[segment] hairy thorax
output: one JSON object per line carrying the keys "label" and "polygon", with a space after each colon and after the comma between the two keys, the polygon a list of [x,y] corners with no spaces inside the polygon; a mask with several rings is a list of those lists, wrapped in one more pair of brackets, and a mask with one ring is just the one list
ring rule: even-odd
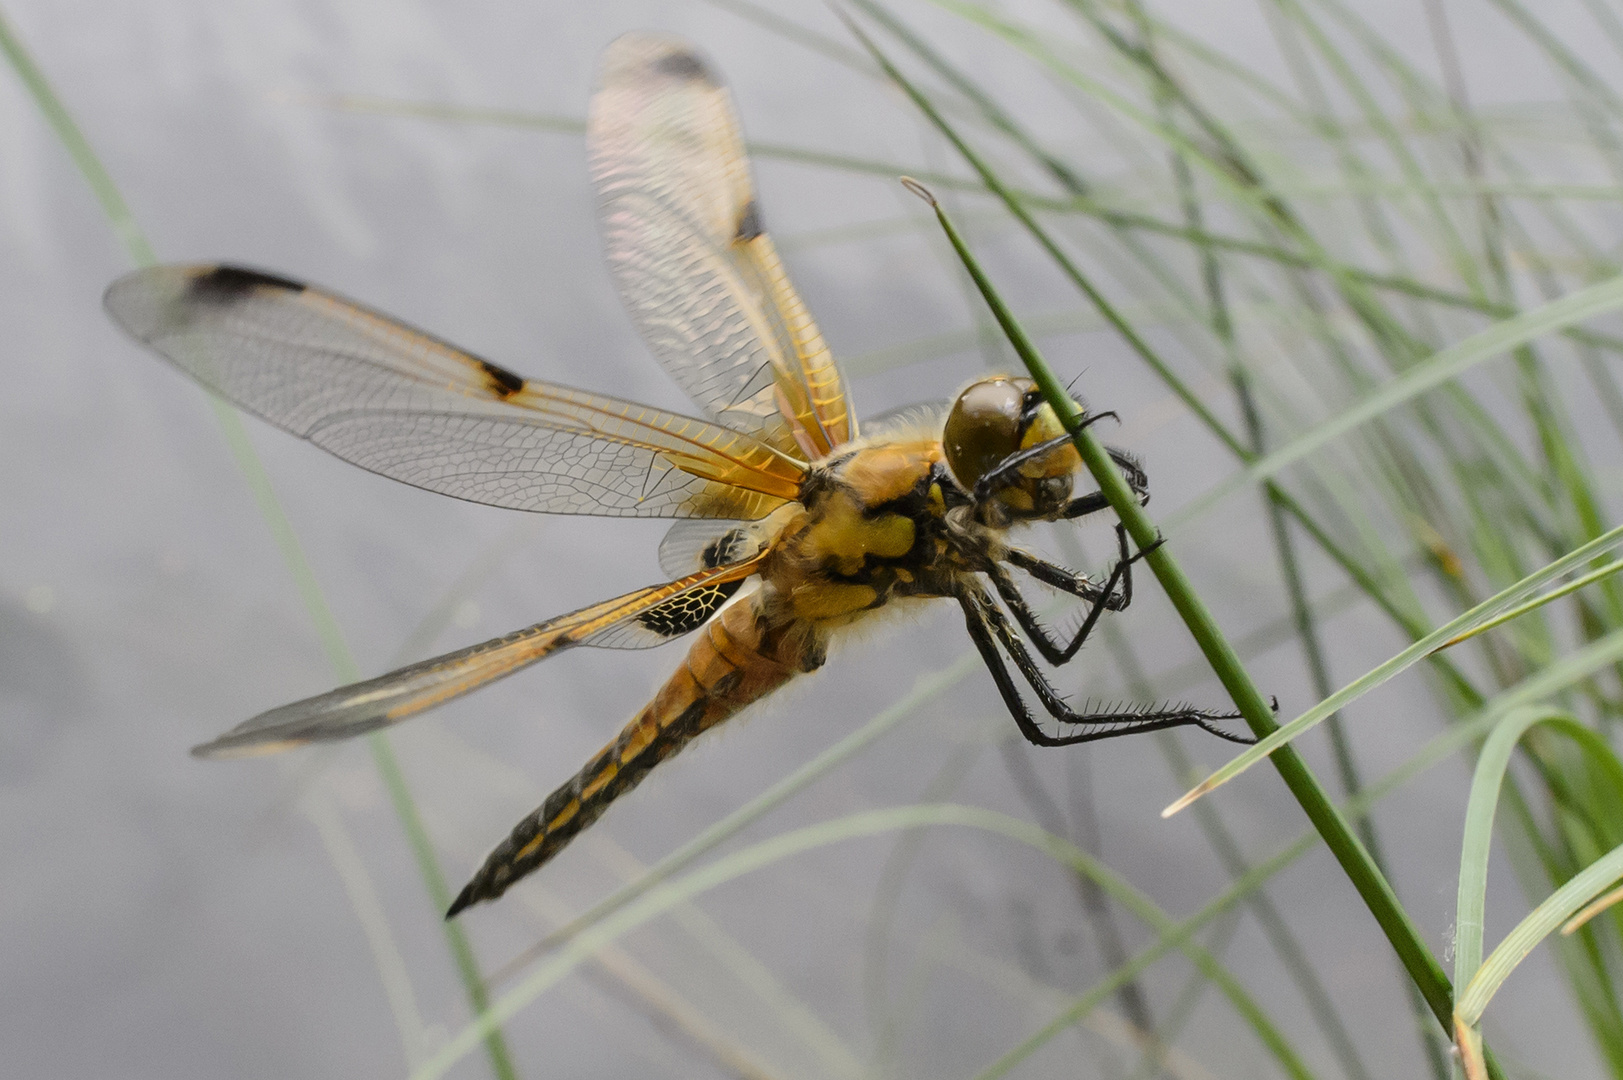
{"label": "hairy thorax", "polygon": [[922,439],[846,449],[815,465],[780,532],[763,571],[762,609],[769,621],[787,630],[792,627],[821,644],[833,632],[898,598],[949,595],[951,578],[962,570],[947,541],[947,509],[938,468],[943,454],[938,440]]}

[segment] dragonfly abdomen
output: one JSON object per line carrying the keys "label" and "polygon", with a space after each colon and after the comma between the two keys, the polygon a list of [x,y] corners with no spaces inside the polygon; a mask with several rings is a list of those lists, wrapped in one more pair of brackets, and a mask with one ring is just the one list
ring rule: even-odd
{"label": "dragonfly abdomen", "polygon": [[771,655],[757,598],[728,607],[701,632],[684,661],[655,696],[610,743],[597,753],[572,779],[555,790],[535,812],[523,819],[493,852],[448,910],[448,919],[473,903],[498,897],[515,882],[547,862],[583,830],[597,820],[615,799],[634,788],[655,765],[675,754],[692,739],[778,688],[798,671]]}

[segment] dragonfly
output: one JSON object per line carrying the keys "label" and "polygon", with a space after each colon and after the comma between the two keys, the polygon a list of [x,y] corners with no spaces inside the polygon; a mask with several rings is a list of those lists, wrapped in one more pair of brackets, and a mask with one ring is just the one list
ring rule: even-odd
{"label": "dragonfly", "polygon": [[[884,609],[930,598],[953,599],[1021,735],[1046,748],[1189,724],[1238,742],[1221,724],[1237,716],[1170,704],[1073,711],[1036,659],[1058,668],[1076,656],[1102,615],[1129,606],[1134,559],[1118,524],[1119,559],[1101,583],[1011,544],[1010,532],[1022,524],[1074,520],[1108,509],[1100,491],[1074,492],[1083,467],[1069,436],[1030,379],[998,375],[975,380],[947,407],[902,410],[858,426],[843,375],[766,234],[731,96],[710,65],[682,39],[634,32],[606,48],[588,115],[589,158],[607,264],[624,304],[653,354],[704,416],[695,418],[521,375],[337,294],[287,277],[233,265],[160,265],[131,272],[108,287],[104,304],[118,325],[219,397],[357,466],[430,491],[515,511],[677,519],[658,550],[670,579],[500,637],[264,712],[192,751],[203,758],[230,758],[346,738],[392,725],[576,646],[641,650],[697,633],[682,663],[632,721],[498,845],[451,905],[447,919],[506,890],[547,862],[658,765],[698,736],[825,662],[831,640]],[[1052,633],[1038,618],[1016,574],[1085,603],[1087,612],[1074,634]],[[1147,500],[1147,478],[1135,458],[1110,451],[1134,490]],[[1050,734],[1026,699],[1022,681],[1054,724]]]}

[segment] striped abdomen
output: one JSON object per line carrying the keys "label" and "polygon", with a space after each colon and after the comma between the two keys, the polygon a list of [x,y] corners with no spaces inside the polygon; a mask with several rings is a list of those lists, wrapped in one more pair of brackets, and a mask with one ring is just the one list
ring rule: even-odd
{"label": "striped abdomen", "polygon": [[755,597],[727,608],[704,628],[682,664],[648,705],[568,782],[552,793],[539,809],[524,819],[493,852],[448,910],[448,918],[475,902],[496,898],[519,879],[543,865],[606,810],[611,802],[637,785],[652,768],[681,749],[691,739],[779,687],[796,673],[796,668],[768,655]]}

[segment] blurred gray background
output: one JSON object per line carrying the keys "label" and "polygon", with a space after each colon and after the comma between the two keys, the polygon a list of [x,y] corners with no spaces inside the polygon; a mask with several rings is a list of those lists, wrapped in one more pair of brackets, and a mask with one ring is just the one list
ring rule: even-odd
{"label": "blurred gray background", "polygon": [[[0,73],[0,922],[0,1075],[23,1077],[399,1076],[468,1020],[468,1007],[413,859],[364,744],[279,760],[201,763],[186,748],[260,710],[328,688],[335,680],[283,559],[199,389],[116,333],[99,308],[101,290],[130,265],[84,181],[11,70]],[[363,113],[319,104],[320,95],[359,94],[582,117],[601,46],[628,28],[659,27],[692,37],[729,79],[751,138],[922,167],[957,166],[895,92],[724,9],[698,4],[12,0],[3,11],[80,123],[163,260],[233,259],[326,284],[527,373],[680,409],[685,404],[636,339],[602,268],[579,135]],[[972,1076],[1107,970],[1067,874],[1030,850],[969,830],[939,830],[910,853],[882,970],[870,921],[900,837],[848,842],[771,865],[634,934],[535,1002],[506,1027],[521,1076],[854,1076],[876,1059],[899,1076]],[[661,523],[531,517],[457,502],[378,479],[251,420],[248,431],[362,670],[382,672],[437,608],[451,613],[415,656],[474,642],[656,579]],[[522,890],[463,919],[487,971],[860,725],[969,649],[956,611],[945,605],[838,653],[822,674],[667,765]],[[1010,767],[1021,756],[1064,807],[1092,799],[1103,857],[1174,916],[1188,915],[1227,883],[1192,818],[1156,815],[1183,788],[1149,739],[1038,753],[1019,743],[988,678],[978,671],[733,843],[936,792],[1030,818]],[[851,361],[860,412],[946,396],[986,363],[970,340],[932,361],[883,370],[887,349],[972,324],[964,292],[930,228],[830,230],[920,216],[893,181],[767,160],[757,167],[767,222],[832,346]],[[675,648],[645,653],[577,651],[396,730],[393,738],[454,890],[509,827],[619,728],[679,658]],[[1331,859],[1315,851],[1270,888],[1380,1077],[1421,1074],[1413,1023],[1385,943]],[[1094,402],[1122,413],[1115,440],[1144,456],[1164,515],[1228,472],[1232,463],[1106,333],[1048,336],[1048,356]],[[1466,771],[1455,762],[1382,804],[1402,897],[1440,953],[1448,943]],[[1255,503],[1239,498],[1177,548],[1232,633],[1252,631],[1285,610]],[[1565,993],[1542,953],[1514,976],[1488,1018],[1495,1047],[1554,1076],[1588,1076],[1594,1065]],[[1072,154],[1089,146],[1026,63],[937,11],[905,9]],[[1379,776],[1438,730],[1422,684],[1411,677],[1368,699],[1349,718],[1367,773]],[[1256,925],[1246,916],[1225,949],[1226,962],[1326,1076],[1335,1068]],[[1271,1076],[1275,1067],[1221,997],[1208,991],[1177,1045],[1192,1075]],[[1306,821],[1267,769],[1216,797],[1249,855],[1261,859],[1300,833]],[[1114,1001],[1089,1026],[1050,1042],[1018,1075],[1111,1076],[1133,1064]],[[1074,311],[1078,302],[1017,235],[982,222],[973,235],[1024,312]],[[1458,17],[1455,28],[1482,101],[1552,98],[1543,70],[1496,68],[1497,26]],[[1195,33],[1270,73],[1280,66],[1253,5],[1213,2],[1178,14]],[[1196,656],[1153,584],[1119,623],[1157,675]],[[1357,607],[1333,624],[1338,682],[1353,677],[1403,644],[1382,620]],[[1255,673],[1293,715],[1310,700],[1294,645],[1258,657]],[[1430,66],[1419,9],[1389,2],[1364,13],[1385,28]],[[1107,649],[1091,646],[1074,690],[1121,694]],[[1164,1013],[1190,968],[1175,956],[1143,980]],[[1512,882],[1490,894],[1490,939],[1526,910]],[[823,6],[779,3],[772,9],[842,38]],[[1081,534],[1095,568],[1111,554],[1109,532],[1095,524]],[[1185,737],[1197,762],[1225,761],[1227,746]],[[1176,693],[1217,704],[1208,679]],[[490,1075],[477,1052],[451,1075]],[[1129,946],[1150,937],[1121,915]]]}

